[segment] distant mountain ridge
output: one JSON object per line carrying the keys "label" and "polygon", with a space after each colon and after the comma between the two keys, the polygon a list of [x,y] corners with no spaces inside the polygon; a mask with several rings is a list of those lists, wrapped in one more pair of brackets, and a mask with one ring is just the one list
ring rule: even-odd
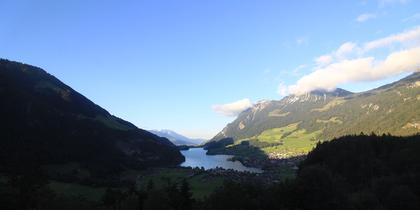
{"label": "distant mountain ridge", "polygon": [[325,95],[335,97],[344,97],[352,94],[354,93],[340,88],[336,88],[336,89],[332,91],[322,90],[314,90],[309,93],[309,94],[314,95],[324,96]]}
{"label": "distant mountain ridge", "polygon": [[244,141],[249,141],[251,145],[261,149],[266,153],[274,157],[283,156],[288,156],[307,153],[318,141],[329,140],[333,138],[350,134],[369,133],[373,132],[378,134],[387,133],[404,136],[420,133],[420,73],[416,72],[405,78],[393,83],[360,93],[354,93],[341,89],[330,92],[317,90],[303,95],[289,95],[280,100],[263,101],[244,111],[208,142],[218,141],[227,138],[234,138],[234,145]]}
{"label": "distant mountain ridge", "polygon": [[164,129],[160,130],[148,130],[152,133],[153,133],[158,136],[167,138],[168,139],[173,143],[176,145],[198,145],[207,140],[203,139],[197,139],[189,138],[173,131],[168,129]]}
{"label": "distant mountain ridge", "polygon": [[123,168],[138,168],[152,166],[177,165],[185,159],[170,141],[138,128],[132,124],[110,114],[105,110],[43,70],[37,67],[1,59],[0,64],[0,114],[2,118],[0,137],[0,171],[26,162],[31,163],[44,164],[74,162],[78,162],[98,172],[102,171],[117,170]]}

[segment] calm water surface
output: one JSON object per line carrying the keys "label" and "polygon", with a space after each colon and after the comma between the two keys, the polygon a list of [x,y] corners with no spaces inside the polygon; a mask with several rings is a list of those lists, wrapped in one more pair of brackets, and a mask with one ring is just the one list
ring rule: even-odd
{"label": "calm water surface", "polygon": [[226,169],[231,169],[239,171],[245,171],[257,173],[261,173],[262,171],[261,169],[249,167],[244,166],[241,162],[237,161],[228,161],[229,158],[234,157],[230,155],[206,155],[206,151],[202,148],[191,148],[188,150],[182,150],[181,152],[185,157],[185,162],[182,163],[181,166],[188,167],[204,167],[206,170],[214,168],[219,167]]}

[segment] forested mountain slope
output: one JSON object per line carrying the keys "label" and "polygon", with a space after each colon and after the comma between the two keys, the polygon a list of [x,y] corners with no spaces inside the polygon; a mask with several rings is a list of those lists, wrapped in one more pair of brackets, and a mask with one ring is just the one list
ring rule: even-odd
{"label": "forested mountain slope", "polygon": [[1,119],[0,146],[0,170],[9,170],[23,164],[43,164],[77,162],[93,170],[102,171],[117,170],[128,167],[140,168],[149,166],[174,165],[180,163],[184,158],[172,143],[166,139],[157,136],[139,128],[130,123],[112,115],[105,110],[43,70],[33,66],[6,60],[0,60],[0,113]]}
{"label": "forested mountain slope", "polygon": [[317,142],[326,140],[350,134],[369,133],[373,132],[377,134],[389,133],[393,135],[404,136],[420,133],[420,73],[418,72],[398,81],[369,91],[358,93],[352,93],[338,88],[334,92],[316,91],[303,95],[290,95],[279,101],[262,101],[241,113],[237,118],[214,137],[210,142],[218,141],[225,138],[233,138],[236,144],[245,141],[249,141],[251,145],[258,147],[268,154],[277,157],[304,154],[310,151]]}

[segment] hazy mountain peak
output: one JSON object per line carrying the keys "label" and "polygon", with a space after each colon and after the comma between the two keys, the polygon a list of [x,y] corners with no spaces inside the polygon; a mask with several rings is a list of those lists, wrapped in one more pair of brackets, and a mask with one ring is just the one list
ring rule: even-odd
{"label": "hazy mountain peak", "polygon": [[261,100],[259,101],[251,107],[252,111],[255,112],[259,111],[265,108],[270,105],[272,101],[268,100]]}
{"label": "hazy mountain peak", "polygon": [[271,103],[271,100],[263,99],[264,100],[260,100],[255,103],[256,104],[264,104]]}
{"label": "hazy mountain peak", "polygon": [[305,94],[299,95],[290,95],[284,98],[286,104],[292,104],[298,102],[302,103],[306,102],[310,102],[325,101],[329,100],[330,98],[343,97],[353,94],[352,92],[339,88],[336,89],[332,91],[324,90],[315,90]]}
{"label": "hazy mountain peak", "polygon": [[163,137],[168,139],[173,143],[177,145],[196,145],[200,144],[206,140],[202,139],[196,139],[190,138],[171,130],[167,129],[163,129],[159,130],[150,130],[150,132],[158,136]]}

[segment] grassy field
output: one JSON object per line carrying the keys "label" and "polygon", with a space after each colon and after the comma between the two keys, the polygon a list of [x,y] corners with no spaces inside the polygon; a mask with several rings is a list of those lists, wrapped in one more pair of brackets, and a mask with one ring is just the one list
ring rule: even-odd
{"label": "grassy field", "polygon": [[[259,148],[266,154],[280,153],[286,156],[292,156],[305,154],[312,150],[318,141],[318,137],[322,134],[322,130],[315,131],[310,133],[303,129],[298,129],[299,123],[294,123],[283,127],[270,129],[266,130],[259,135],[248,139],[252,144],[257,145],[263,145]],[[245,140],[243,139],[235,143],[238,144]],[[335,122],[336,118],[331,120],[328,122]]]}
{"label": "grassy field", "polygon": [[297,130],[298,126],[299,123],[294,123],[283,127],[270,129],[263,132],[255,138],[258,139],[259,141],[272,142],[277,142],[279,141],[289,134],[296,130]]}
{"label": "grassy field", "polygon": [[342,104],[346,101],[340,98],[337,99],[335,99],[331,101],[322,107],[320,108],[313,109],[310,111],[314,112],[314,111],[318,112],[322,112],[327,111],[332,108],[334,107]]}
{"label": "grassy field", "polygon": [[[145,189],[148,183],[152,180],[155,188],[160,189],[167,186],[169,179],[171,183],[181,183],[183,179],[186,179],[190,186],[194,198],[199,199],[203,199],[211,193],[217,188],[223,184],[223,178],[219,177],[209,177],[203,174],[194,175],[193,170],[184,168],[155,168],[153,169],[149,169],[145,171],[136,171],[132,170],[124,172],[122,176],[126,178],[135,180],[137,187]],[[94,187],[73,183],[67,183],[55,181],[51,181],[48,186],[56,193],[68,197],[82,197],[89,201],[100,201],[107,189],[103,187]],[[125,192],[126,189],[119,189]],[[4,180],[0,177],[0,182]]]}
{"label": "grassy field", "polygon": [[268,154],[271,153],[279,153],[284,154],[287,156],[292,156],[304,154],[308,153],[309,151],[313,149],[318,141],[317,142],[317,137],[323,132],[321,131],[316,131],[311,133],[307,133],[305,129],[299,129],[284,137],[279,140],[282,142],[282,145],[278,145],[271,147],[266,147],[261,149]]}
{"label": "grassy field", "polygon": [[104,188],[97,188],[84,185],[82,185],[74,183],[68,183],[53,181],[52,180],[49,184],[49,188],[55,192],[55,193],[63,195],[66,197],[81,197],[89,201],[100,201],[104,194],[106,189]]}
{"label": "grassy field", "polygon": [[319,123],[323,123],[325,124],[330,123],[334,123],[341,124],[344,122],[339,119],[337,118],[339,117],[331,117],[330,119],[326,120],[317,119],[316,122]]}
{"label": "grassy field", "polygon": [[[233,142],[235,143],[224,148],[220,148],[218,152],[224,154],[229,154],[234,155],[238,159],[250,158],[255,159],[260,159],[275,154],[281,154],[282,158],[298,156],[306,154],[314,148],[318,142],[323,130],[318,130],[311,132],[309,132],[304,129],[299,129],[300,122],[295,123],[282,127],[269,129],[256,136],[250,138],[242,139]],[[332,117],[334,118],[317,123],[341,123],[339,119]],[[250,146],[242,143],[248,141]]]}
{"label": "grassy field", "polygon": [[267,115],[270,117],[282,117],[286,116],[290,114],[290,112],[283,112],[279,109],[277,109],[272,111]]}
{"label": "grassy field", "polygon": [[151,169],[144,172],[140,172],[137,181],[137,186],[141,188],[145,188],[150,181],[152,180],[156,188],[162,188],[166,186],[169,180],[172,182],[180,183],[185,178],[190,185],[191,189],[194,198],[201,199],[207,196],[217,188],[222,185],[223,179],[219,177],[208,177],[205,175],[194,175],[191,169],[177,168],[157,168],[155,169]]}
{"label": "grassy field", "polygon": [[188,181],[191,187],[192,192],[195,199],[202,199],[208,196],[223,184],[223,179],[219,177],[217,177],[207,178],[202,175],[201,176],[197,176],[190,179]]}

